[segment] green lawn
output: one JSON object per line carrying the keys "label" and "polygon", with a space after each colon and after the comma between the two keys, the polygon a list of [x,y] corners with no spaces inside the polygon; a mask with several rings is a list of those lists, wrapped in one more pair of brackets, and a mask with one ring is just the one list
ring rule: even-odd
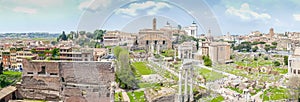
{"label": "green lawn", "polygon": [[217,72],[202,68],[200,68],[199,71],[199,73],[205,77],[206,81],[214,81],[225,77],[225,75],[218,73]]}
{"label": "green lawn", "polygon": [[155,87],[159,87],[161,86],[157,83],[138,83],[139,88],[146,88]]}
{"label": "green lawn", "polygon": [[136,50],[133,52],[140,53],[145,53],[147,51],[143,50]]}
{"label": "green lawn", "polygon": [[176,81],[180,80],[179,79],[178,77],[172,74],[168,71],[165,71],[164,73],[164,77],[167,78],[172,79]]}
{"label": "green lawn", "polygon": [[0,76],[0,88],[2,88],[15,83],[15,82],[20,81],[22,73],[20,72],[6,71],[1,75]]}
{"label": "green lawn", "polygon": [[[143,91],[138,91],[140,92],[133,92],[135,93],[129,92],[127,92],[128,97],[129,95],[130,101],[131,102],[145,102],[144,93]],[[135,100],[134,98],[135,95]],[[134,93],[134,97],[133,95]]]}
{"label": "green lawn", "polygon": [[273,82],[278,80],[283,76],[279,75],[270,75],[263,73],[256,72],[251,74],[248,73],[244,70],[236,69],[235,66],[231,65],[220,65],[218,66],[212,67],[218,70],[221,70],[235,75],[244,77],[248,78],[252,80],[256,80],[264,82]]}
{"label": "green lawn", "polygon": [[[267,89],[265,92],[264,90],[264,94],[260,96],[262,99],[262,96],[264,101],[275,100],[288,99],[290,96],[288,89],[287,89],[280,87],[278,88],[273,88]],[[269,99],[268,92],[270,96],[270,97]]]}
{"label": "green lawn", "polygon": [[209,102],[220,102],[224,100],[224,97],[223,96],[219,96],[214,98]]}
{"label": "green lawn", "polygon": [[243,90],[242,90],[238,88],[228,87],[228,88],[241,94],[243,93]]}
{"label": "green lawn", "polygon": [[160,54],[166,57],[173,57],[174,55],[174,50],[165,50]]}
{"label": "green lawn", "polygon": [[144,62],[135,62],[131,64],[133,65],[132,66],[136,69],[136,73],[142,75],[147,75],[152,74],[152,72],[150,68],[146,66],[146,63]]}
{"label": "green lawn", "polygon": [[288,73],[288,69],[278,68],[273,69],[281,74],[285,74]]}
{"label": "green lawn", "polygon": [[248,61],[246,64],[246,61],[239,62],[235,62],[235,64],[237,64],[239,66],[256,67],[258,66],[256,65],[261,66],[268,66],[273,64],[273,62],[269,60],[265,61],[267,60],[260,60],[258,61]]}

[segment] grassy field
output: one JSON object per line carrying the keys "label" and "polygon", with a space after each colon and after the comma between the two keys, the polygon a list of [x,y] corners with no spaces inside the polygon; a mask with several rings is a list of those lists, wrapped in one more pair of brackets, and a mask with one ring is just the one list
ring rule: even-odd
{"label": "grassy field", "polygon": [[280,87],[278,88],[274,88],[266,89],[268,90],[264,91],[264,94],[260,96],[262,98],[263,96],[263,100],[266,101],[273,100],[277,100],[286,99],[290,97],[290,95],[288,89],[287,89]]}
{"label": "grassy field", "polygon": [[2,88],[7,86],[13,84],[21,79],[21,77],[22,73],[20,72],[6,71],[1,75],[0,76],[0,88]]}
{"label": "grassy field", "polygon": [[139,88],[146,88],[155,87],[159,87],[161,86],[157,83],[138,83]]}
{"label": "grassy field", "polygon": [[224,100],[224,97],[220,96],[217,97],[212,99],[210,102],[220,102]]}
{"label": "grassy field", "polygon": [[279,72],[280,74],[284,74],[288,73],[288,69],[279,68],[275,68],[275,71]]}
{"label": "grassy field", "polygon": [[207,81],[214,81],[225,77],[225,75],[218,73],[217,72],[202,68],[200,68],[199,71],[200,74],[204,76]]}
{"label": "grassy field", "polygon": [[136,50],[133,52],[140,53],[146,53],[146,51],[144,50]]}
{"label": "grassy field", "polygon": [[273,62],[269,60],[265,61],[266,60],[261,60],[257,61],[252,61],[244,62],[246,61],[240,62],[235,62],[235,64],[237,64],[239,66],[245,66],[250,67],[254,67],[254,68],[258,66],[269,66],[273,65]]}
{"label": "grassy field", "polygon": [[136,73],[142,75],[147,75],[152,74],[152,72],[150,68],[146,66],[146,63],[144,62],[135,62],[131,64],[133,65],[132,66],[136,69]]}
{"label": "grassy field", "polygon": [[263,73],[256,72],[251,74],[248,73],[244,70],[237,69],[232,65],[221,65],[213,67],[215,69],[224,71],[228,73],[234,74],[235,75],[244,77],[248,78],[252,80],[256,80],[264,82],[266,81],[267,82],[273,82],[278,80],[283,76],[279,75],[270,75]]}
{"label": "grassy field", "polygon": [[[127,92],[128,95],[130,99],[130,102],[145,102],[144,93],[143,91],[138,91],[140,92],[132,92],[134,93],[131,92]],[[134,98],[135,95],[135,100]],[[134,94],[134,97],[133,95]]]}
{"label": "grassy field", "polygon": [[228,88],[241,94],[243,93],[243,90],[239,89],[240,88],[229,87]]}

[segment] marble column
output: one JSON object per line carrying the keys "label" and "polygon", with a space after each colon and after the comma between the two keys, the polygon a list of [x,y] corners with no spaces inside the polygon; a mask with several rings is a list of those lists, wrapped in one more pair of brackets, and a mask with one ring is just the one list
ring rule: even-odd
{"label": "marble column", "polygon": [[189,74],[190,80],[190,89],[189,100],[190,102],[193,101],[193,70],[194,72],[193,67],[191,67],[190,70],[190,76]]}
{"label": "marble column", "polygon": [[182,67],[180,67],[179,72],[179,83],[178,81],[179,85],[178,83],[179,88],[178,93],[179,91],[178,96],[178,102],[182,102]]}
{"label": "marble column", "polygon": [[184,94],[184,98],[185,102],[189,101],[188,100],[188,69],[186,68],[184,68],[185,76],[185,81],[184,88],[185,86]]}

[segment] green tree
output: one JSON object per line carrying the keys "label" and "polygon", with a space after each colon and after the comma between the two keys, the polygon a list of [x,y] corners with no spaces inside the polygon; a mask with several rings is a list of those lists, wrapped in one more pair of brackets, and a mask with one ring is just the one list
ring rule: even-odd
{"label": "green tree", "polygon": [[284,56],[284,64],[287,65],[288,65],[288,56]]}
{"label": "green tree", "polygon": [[53,58],[55,58],[59,56],[59,48],[54,48],[51,52]]}
{"label": "green tree", "polygon": [[115,46],[117,47],[114,47],[114,52],[113,52],[116,57],[118,58],[120,53],[123,49],[119,46]]}
{"label": "green tree", "polygon": [[256,45],[253,49],[252,47],[252,51],[254,52],[257,52],[258,48]]}
{"label": "green tree", "polygon": [[1,62],[0,65],[0,74],[3,74],[3,68],[4,70],[3,63],[4,62]]}
{"label": "green tree", "polygon": [[278,43],[276,42],[272,42],[272,45],[277,46]]}
{"label": "green tree", "polygon": [[135,88],[137,87],[137,82],[135,78],[134,74],[129,62],[129,52],[127,50],[123,50],[119,53],[119,57],[118,62],[119,68],[117,70],[117,75],[120,80],[118,80],[122,82],[121,83],[125,84],[125,87],[126,89]]}
{"label": "green tree", "polygon": [[270,49],[270,45],[266,44],[264,48],[266,52],[269,52],[271,48]]}
{"label": "green tree", "polygon": [[68,40],[67,35],[66,37],[65,31],[63,31],[61,36],[61,40],[65,40],[63,41]]}
{"label": "green tree", "polygon": [[73,40],[73,34],[68,34],[67,37],[67,39]]}
{"label": "green tree", "polygon": [[277,47],[278,46],[270,46],[270,49],[275,50]]}
{"label": "green tree", "polygon": [[82,35],[86,34],[86,31],[79,31],[79,34]]}
{"label": "green tree", "polygon": [[279,61],[275,61],[273,63],[275,67],[276,65],[276,67],[280,66],[280,62]]}
{"label": "green tree", "polygon": [[95,45],[95,48],[101,48],[101,44],[97,42]]}
{"label": "green tree", "polygon": [[103,36],[106,31],[104,30],[95,30],[94,33],[94,39],[103,41]]}
{"label": "green tree", "polygon": [[204,61],[204,65],[207,66],[211,67],[212,66],[212,62],[210,58],[208,57],[210,56],[204,56],[202,57]]}

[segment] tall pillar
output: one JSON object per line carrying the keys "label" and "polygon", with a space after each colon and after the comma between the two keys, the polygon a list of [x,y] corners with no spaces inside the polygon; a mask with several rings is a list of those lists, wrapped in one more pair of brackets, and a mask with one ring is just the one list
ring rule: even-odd
{"label": "tall pillar", "polygon": [[156,30],[156,18],[154,18],[153,21],[153,30]]}
{"label": "tall pillar", "polygon": [[174,63],[176,60],[176,47],[174,50]]}
{"label": "tall pillar", "polygon": [[156,52],[156,54],[159,54],[160,50],[160,45],[157,45]]}
{"label": "tall pillar", "polygon": [[178,47],[178,58],[182,59],[181,51]]}
{"label": "tall pillar", "polygon": [[179,85],[178,83],[179,88],[178,93],[179,91],[178,96],[178,102],[182,102],[182,67],[180,67],[179,72],[179,83],[178,81]]}
{"label": "tall pillar", "polygon": [[188,69],[186,68],[184,68],[185,76],[185,82],[184,86],[185,84],[184,97],[184,101],[187,102],[188,100]]}
{"label": "tall pillar", "polygon": [[154,44],[152,40],[151,43],[151,53],[154,54],[155,53],[154,50]]}
{"label": "tall pillar", "polygon": [[193,67],[191,67],[190,70],[190,75],[189,73],[190,77],[189,75],[190,79],[190,87],[189,100],[191,102],[193,101],[193,70],[194,72]]}

